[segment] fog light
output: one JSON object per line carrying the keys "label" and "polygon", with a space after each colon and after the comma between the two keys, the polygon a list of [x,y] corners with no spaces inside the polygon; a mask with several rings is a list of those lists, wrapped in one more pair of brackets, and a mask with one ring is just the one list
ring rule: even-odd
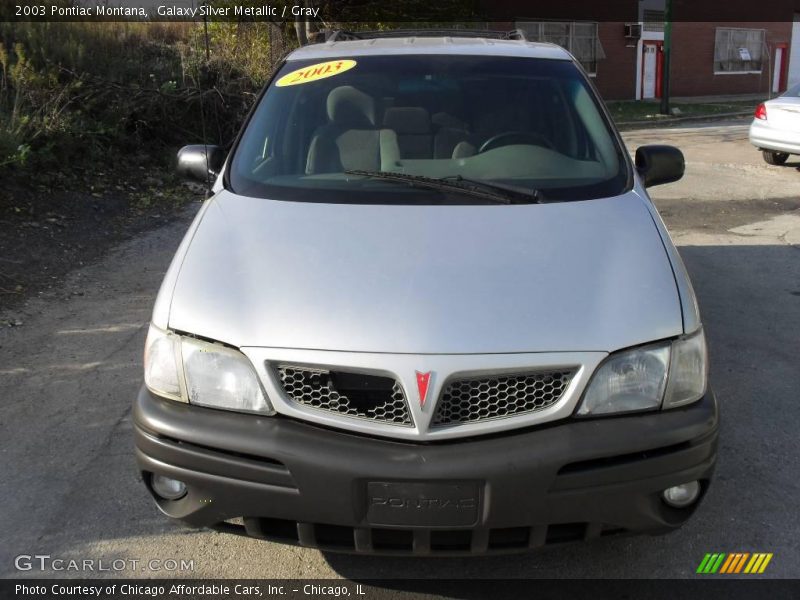
{"label": "fog light", "polygon": [[151,478],[151,485],[155,493],[163,499],[172,500],[176,500],[186,495],[187,491],[186,485],[181,481],[157,474],[153,474]]}
{"label": "fog light", "polygon": [[700,485],[698,481],[691,482],[675,486],[665,489],[662,494],[663,500],[670,506],[677,508],[684,508],[695,502],[699,496],[700,492]]}

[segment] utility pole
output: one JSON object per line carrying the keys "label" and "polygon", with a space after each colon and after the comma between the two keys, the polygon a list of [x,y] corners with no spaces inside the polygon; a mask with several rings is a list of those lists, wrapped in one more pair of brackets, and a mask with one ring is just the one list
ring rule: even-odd
{"label": "utility pole", "polygon": [[661,92],[662,90],[660,111],[662,115],[670,115],[670,64],[671,44],[672,22],[672,0],[665,0],[665,13],[663,54]]}

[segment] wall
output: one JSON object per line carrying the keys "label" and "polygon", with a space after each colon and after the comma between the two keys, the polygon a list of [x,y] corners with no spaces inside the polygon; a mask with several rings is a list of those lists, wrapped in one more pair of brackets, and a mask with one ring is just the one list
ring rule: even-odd
{"label": "wall", "polygon": [[794,18],[790,54],[791,55],[789,64],[788,83],[790,87],[800,82],[800,12],[794,14]]}
{"label": "wall", "polygon": [[[787,5],[787,0],[776,0],[779,5],[782,20],[765,22],[739,22],[677,21],[673,22],[671,59],[672,63],[670,92],[672,96],[688,96],[758,94],[767,95],[771,85],[770,73],[772,69],[766,61],[761,74],[734,74],[714,75],[714,54],[715,31],[717,26],[726,27],[764,28],[767,32],[766,39],[770,53],[770,60],[774,60],[774,43],[788,43],[792,41],[792,6]],[[638,53],[642,50],[628,46],[629,40],[624,39],[624,22],[614,21],[599,23],[599,37],[607,58],[598,62],[598,69],[593,81],[606,100],[636,99]],[[789,81],[800,82],[800,39],[789,49],[793,56],[790,66],[792,76]],[[513,21],[490,23],[490,29],[510,30],[515,26]],[[681,6],[684,19],[687,13],[685,6]],[[800,0],[792,0],[798,4],[797,10],[800,14]]]}
{"label": "wall", "polygon": [[[600,22],[598,34],[606,56],[603,60],[598,61],[597,74],[593,81],[605,100],[632,99],[635,95],[637,54],[636,42],[624,38],[624,22]],[[632,43],[632,47],[627,46]]]}
{"label": "wall", "polygon": [[779,22],[737,22],[723,23],[701,22],[681,22],[673,23],[671,59],[672,63],[670,88],[672,96],[692,96],[763,93],[766,97],[770,86],[770,66],[765,60],[761,74],[714,74],[714,54],[715,32],[717,26],[766,29],[766,42],[770,50],[770,60],[774,60],[774,44],[778,42],[790,43],[792,26],[791,21]]}
{"label": "wall", "polygon": [[[631,41],[624,37],[624,22],[599,22],[598,27],[598,36],[603,48],[606,58],[598,61],[597,74],[592,80],[606,100],[626,99],[633,99],[635,91],[636,47],[626,47]],[[516,28],[516,22],[496,22],[488,23],[488,29],[506,31]]]}

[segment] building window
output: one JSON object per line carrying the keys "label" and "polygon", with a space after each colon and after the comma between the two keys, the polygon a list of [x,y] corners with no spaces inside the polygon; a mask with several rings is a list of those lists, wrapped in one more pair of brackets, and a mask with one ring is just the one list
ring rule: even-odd
{"label": "building window", "polygon": [[645,31],[662,32],[664,31],[665,11],[661,10],[657,10],[643,9],[643,28]]}
{"label": "building window", "polygon": [[524,32],[528,40],[532,41],[553,43],[563,47],[573,54],[589,74],[597,74],[597,61],[606,57],[598,37],[598,23],[594,22],[527,21],[516,23],[516,27]]}
{"label": "building window", "polygon": [[765,29],[716,28],[715,40],[714,71],[717,74],[732,73],[760,73],[762,69],[762,59],[765,40]]}

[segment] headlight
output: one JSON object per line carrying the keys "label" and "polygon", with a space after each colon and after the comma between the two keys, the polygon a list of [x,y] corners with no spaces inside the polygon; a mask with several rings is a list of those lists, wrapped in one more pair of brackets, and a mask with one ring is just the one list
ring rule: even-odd
{"label": "headlight", "polygon": [[217,344],[209,343],[163,331],[151,325],[145,347],[145,383],[151,392],[164,397],[201,406],[263,414],[274,414],[273,410],[263,391],[257,376],[249,360],[239,351]]}
{"label": "headlight", "polygon": [[179,349],[179,337],[171,333],[163,331],[151,324],[145,344],[144,361],[144,377],[145,383],[149,390],[158,395],[181,401],[186,401],[182,394],[178,355]]}
{"label": "headlight", "polygon": [[702,329],[692,335],[675,341],[672,346],[672,356],[668,384],[663,406],[666,409],[688,404],[696,401],[703,397],[706,391],[707,383],[707,353],[705,337]]}
{"label": "headlight", "polygon": [[660,407],[663,399],[669,365],[670,347],[669,343],[623,351],[610,357],[603,362],[593,376],[578,412],[579,415],[593,415],[646,410]]}
{"label": "headlight", "polygon": [[184,337],[181,344],[189,403],[202,406],[249,412],[271,413],[272,409],[267,401],[257,377],[248,359],[238,351],[216,344],[212,344]]}
{"label": "headlight", "polygon": [[577,414],[581,416],[587,416],[671,408],[699,400],[705,393],[707,376],[705,339],[701,329],[695,334],[669,342],[630,349],[612,355],[603,362],[592,377]]}

